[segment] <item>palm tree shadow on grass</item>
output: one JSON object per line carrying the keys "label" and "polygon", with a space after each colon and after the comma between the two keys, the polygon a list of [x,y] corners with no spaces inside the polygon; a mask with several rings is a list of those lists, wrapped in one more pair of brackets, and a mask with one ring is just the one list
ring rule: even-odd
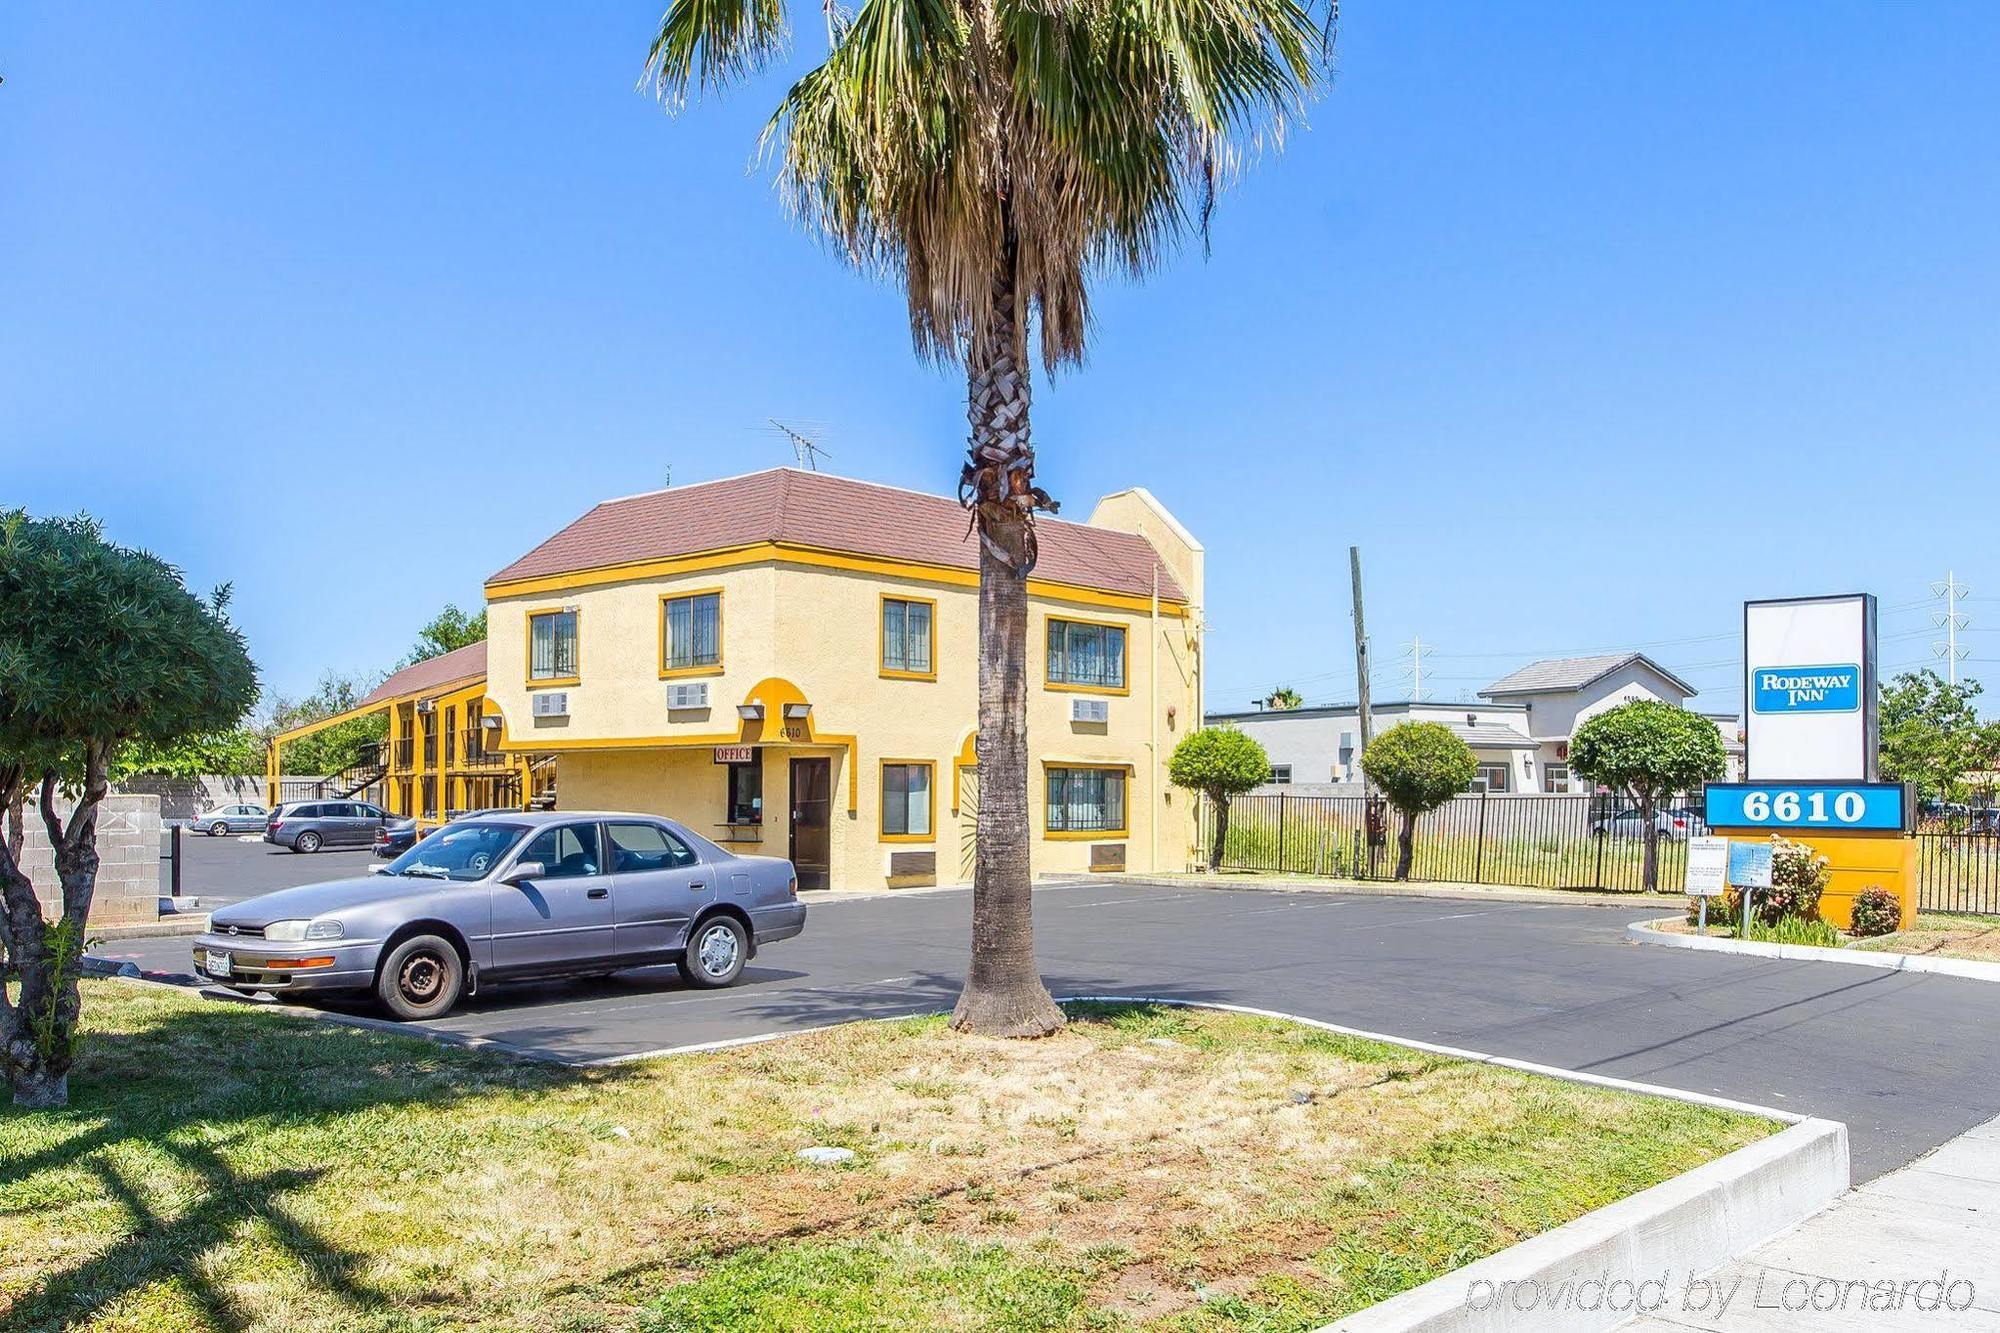
{"label": "palm tree shadow on grass", "polygon": [[[131,1293],[162,1283],[177,1283],[213,1327],[233,1332],[251,1324],[251,1314],[204,1270],[203,1257],[252,1226],[306,1272],[308,1281],[357,1314],[445,1303],[445,1294],[381,1291],[361,1276],[368,1259],[305,1219],[297,1196],[327,1174],[328,1163],[246,1169],[229,1158],[254,1138],[385,1105],[438,1107],[487,1090],[549,1089],[582,1077],[576,1071],[439,1045],[426,1039],[271,1015],[235,1005],[217,1004],[167,1014],[142,1027],[87,1034],[72,1075],[70,1108],[36,1117],[75,1124],[77,1132],[30,1153],[0,1152],[0,1230],[7,1215],[50,1206],[42,1191],[76,1197],[55,1175],[83,1167],[128,1219],[123,1234],[84,1262],[44,1277],[0,1316],[4,1328],[72,1326],[88,1322]],[[187,1177],[169,1195],[183,1206],[165,1204],[134,1170],[132,1154],[142,1151]],[[6,1144],[10,1114],[0,1122],[0,1148]]]}

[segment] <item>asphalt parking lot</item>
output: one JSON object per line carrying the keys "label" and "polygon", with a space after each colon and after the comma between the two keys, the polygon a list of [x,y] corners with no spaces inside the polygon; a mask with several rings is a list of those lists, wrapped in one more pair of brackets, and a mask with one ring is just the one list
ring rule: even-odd
{"label": "asphalt parking lot", "polygon": [[[1857,1180],[1881,1174],[2000,1112],[2000,984],[1830,964],[1781,962],[1628,944],[1621,933],[1634,908],[1084,882],[1038,888],[1035,910],[1042,971],[1057,995],[1145,995],[1256,1006],[1401,1036],[1827,1116],[1849,1124]],[[690,992],[671,969],[642,969],[601,982],[493,988],[433,1027],[563,1061],[594,1061],[864,1018],[937,1010],[952,1003],[964,965],[969,894],[959,890],[818,901],[803,935],[762,952],[734,989]],[[114,941],[93,952],[168,973],[189,970],[187,939]]]}
{"label": "asphalt parking lot", "polygon": [[[206,908],[276,889],[369,873],[375,860],[370,849],[335,849],[307,855],[262,842],[261,835],[233,835],[216,838],[190,831],[182,836],[182,896],[199,898]],[[161,838],[160,893],[167,896],[171,889],[171,833]]]}

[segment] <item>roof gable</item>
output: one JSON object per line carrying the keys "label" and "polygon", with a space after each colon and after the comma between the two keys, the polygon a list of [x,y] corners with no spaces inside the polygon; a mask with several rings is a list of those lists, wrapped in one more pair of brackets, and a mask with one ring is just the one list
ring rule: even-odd
{"label": "roof gable", "polygon": [[1699,691],[1639,651],[1599,655],[1538,661],[1511,673],[1480,691],[1481,697],[1492,698],[1508,695],[1570,692],[1580,690],[1629,664],[1638,664],[1690,697]]}
{"label": "roof gable", "polygon": [[[977,569],[979,548],[965,511],[955,499],[792,468],[779,469],[602,502],[487,580],[498,584],[773,542],[962,569]],[[1157,589],[1164,600],[1185,601],[1184,591],[1148,541],[1135,534],[1045,517],[1037,521],[1041,557],[1034,575],[1048,581],[1143,596]]]}

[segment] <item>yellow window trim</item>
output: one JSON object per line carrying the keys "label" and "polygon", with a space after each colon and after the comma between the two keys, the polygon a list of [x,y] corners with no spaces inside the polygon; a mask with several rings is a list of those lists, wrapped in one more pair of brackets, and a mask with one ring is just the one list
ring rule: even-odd
{"label": "yellow window trim", "polygon": [[[1049,615],[1044,617],[1041,650],[1044,660],[1044,688],[1050,691],[1128,697],[1131,692],[1131,677],[1130,662],[1132,627],[1122,622],[1063,615]],[[1049,674],[1050,666],[1047,646],[1048,626],[1055,623],[1092,625],[1107,628],[1115,628],[1121,630],[1121,678],[1124,683],[1119,686],[1101,686],[1054,681]]]}
{"label": "yellow window trim", "polygon": [[[1044,801],[1043,836],[1044,841],[1107,841],[1129,838],[1133,788],[1136,769],[1132,763],[1079,761],[1045,758],[1040,762],[1044,772],[1041,786]],[[1124,822],[1117,830],[1049,830],[1046,803],[1046,771],[1052,768],[1067,770],[1094,770],[1119,772],[1125,776]]]}
{"label": "yellow window trim", "polygon": [[[527,609],[524,613],[524,671],[526,686],[532,690],[572,686],[580,683],[581,658],[581,609],[567,606],[545,606]],[[537,617],[567,614],[574,616],[576,627],[576,652],[577,672],[571,676],[539,678],[533,675],[532,657],[533,623]]]}
{"label": "yellow window trim", "polygon": [[[792,564],[867,573],[966,588],[977,588],[978,572],[974,569],[863,555],[792,543],[761,541],[679,556],[594,567],[550,575],[491,582],[485,586],[488,599],[543,595],[584,588],[776,561]],[[1153,607],[1148,595],[1117,592],[1033,577],[1028,582],[1029,595],[1077,604],[1147,614]],[[1171,618],[1185,617],[1190,610],[1186,601],[1161,598],[1158,613]]]}
{"label": "yellow window trim", "polygon": [[[935,762],[927,759],[883,758],[878,764],[878,835],[881,842],[904,844],[915,843],[930,844],[937,840],[937,791]],[[886,831],[886,769],[891,766],[908,767],[925,767],[928,771],[927,791],[929,807],[927,822],[930,831],[923,834],[891,834]]]}
{"label": "yellow window trim", "polygon": [[[657,613],[659,645],[659,679],[666,679],[723,674],[726,654],[724,633],[725,621],[723,587],[716,586],[672,591],[659,595]],[[669,601],[688,599],[711,594],[717,596],[717,646],[718,658],[715,663],[681,667],[669,667],[668,660],[666,606]]]}
{"label": "yellow window trim", "polygon": [[[877,660],[879,677],[885,679],[935,681],[937,661],[937,604],[934,599],[914,596],[903,593],[882,592],[878,596],[878,651]],[[929,624],[929,657],[931,671],[918,672],[886,667],[886,606],[891,601],[926,605],[930,609]]]}

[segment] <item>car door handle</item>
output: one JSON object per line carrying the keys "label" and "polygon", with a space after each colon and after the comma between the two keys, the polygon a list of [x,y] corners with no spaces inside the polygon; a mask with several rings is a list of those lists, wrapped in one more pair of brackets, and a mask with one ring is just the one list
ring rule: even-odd
{"label": "car door handle", "polygon": [[705,887],[705,883],[701,881],[695,881],[690,884],[690,890],[700,890]]}
{"label": "car door handle", "polygon": [[608,898],[610,890],[605,887],[593,887],[586,890],[586,898],[594,900]]}

